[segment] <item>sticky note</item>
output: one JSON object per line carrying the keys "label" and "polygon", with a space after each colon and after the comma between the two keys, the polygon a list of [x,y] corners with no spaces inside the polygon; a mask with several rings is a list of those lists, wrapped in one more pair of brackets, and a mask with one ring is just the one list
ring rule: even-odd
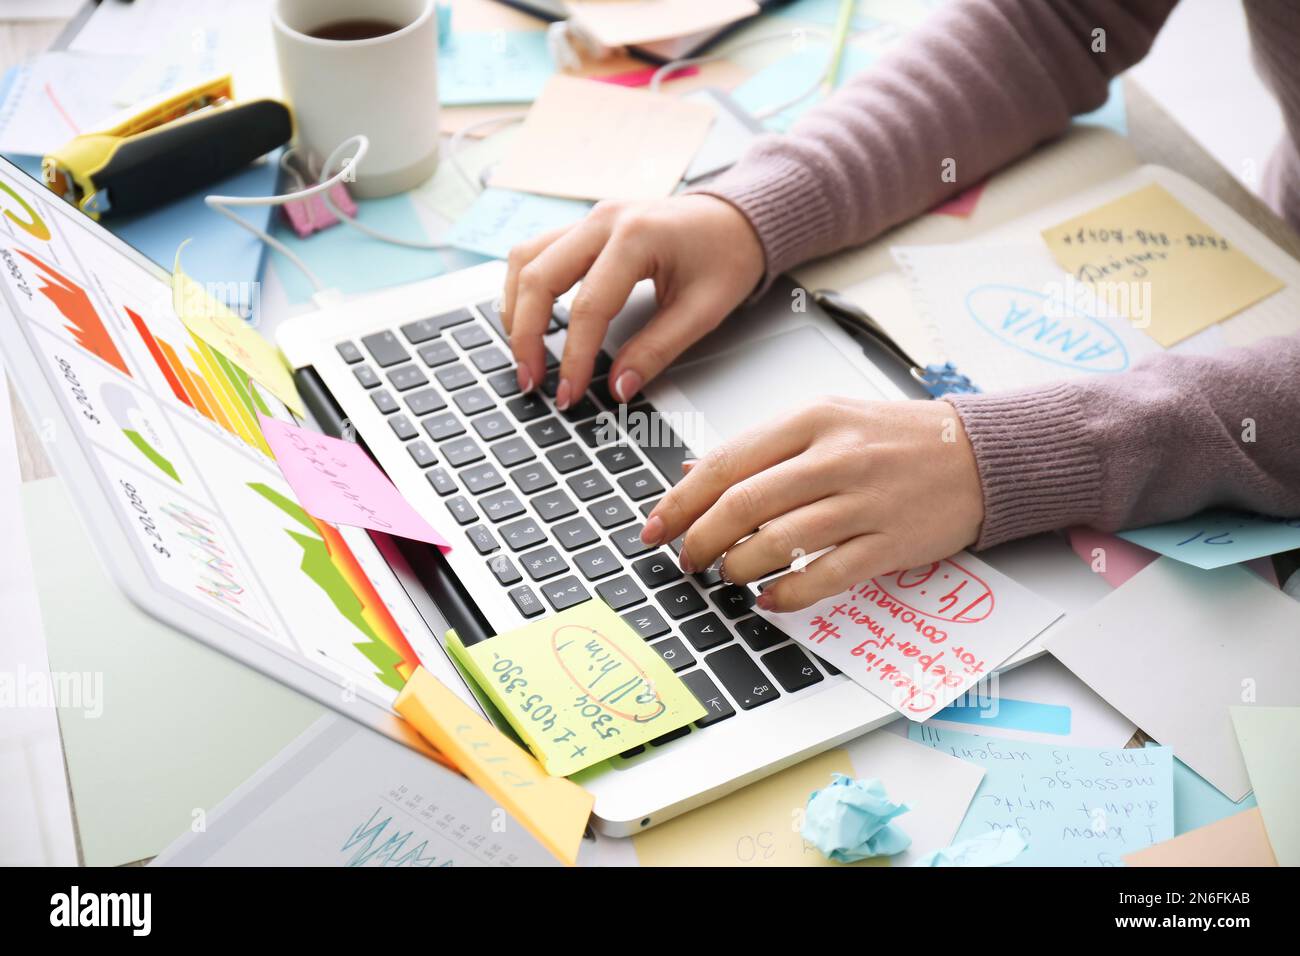
{"label": "sticky note", "polygon": [[552,78],[531,108],[509,153],[493,172],[490,184],[496,187],[573,199],[650,199],[667,197],[674,191],[714,120],[714,107],[704,102],[557,74]]}
{"label": "sticky note", "polygon": [[591,208],[590,202],[536,195],[489,187],[477,196],[472,204],[443,236],[443,242],[465,251],[505,260],[513,246],[550,230],[573,223],[584,217]]}
{"label": "sticky note", "polygon": [[985,768],[985,776],[957,835],[958,842],[1007,828],[1019,832],[1029,846],[1010,866],[1117,866],[1124,855],[1174,837],[1172,752],[1169,748],[1123,749],[1064,747],[974,735],[914,724],[909,726],[909,738],[942,752]]}
{"label": "sticky note", "polygon": [[801,611],[784,613],[759,612],[777,627],[908,718],[917,722],[936,714],[1061,616],[1060,610],[970,554],[965,553],[918,568],[880,575]]}
{"label": "sticky note", "polygon": [[[1173,775],[1175,814],[1175,835],[1186,833],[1258,805],[1253,794],[1248,795],[1239,802],[1234,802],[1228,798],[1175,757],[1173,765]],[[1152,747],[1160,745],[1149,741],[1145,746]]]}
{"label": "sticky note", "polygon": [[1279,865],[1271,847],[1260,810],[1256,807],[1124,857],[1124,864],[1135,867],[1267,867]]}
{"label": "sticky note", "polygon": [[1132,543],[1202,569],[1211,569],[1239,563],[1300,547],[1300,517],[1277,518],[1249,513],[1215,509],[1187,519],[1120,532],[1119,537]]}
{"label": "sticky note", "polygon": [[571,866],[576,863],[579,847],[594,804],[594,796],[569,780],[548,775],[540,764],[422,668],[417,668],[397,698],[394,708],[475,784],[493,798],[555,856]]}
{"label": "sticky note", "polygon": [[599,600],[591,600],[560,613],[468,647],[462,644],[454,631],[447,635],[447,646],[551,775],[565,777],[704,717],[706,711],[662,659],[610,607]]}
{"label": "sticky note", "polygon": [[1300,749],[1296,743],[1300,736],[1300,707],[1272,707],[1245,705],[1230,708],[1234,727],[1274,853],[1281,866],[1300,866]]}
{"label": "sticky note", "polygon": [[[802,91],[811,91],[825,71],[831,55],[829,44],[810,44],[807,48],[783,58],[763,68],[737,87],[733,93],[735,101],[756,117],[792,100]],[[761,119],[767,129],[782,132],[787,131],[805,113],[819,102],[825,95],[816,91],[771,115]],[[877,58],[875,52],[864,47],[850,43],[845,47],[836,86],[840,86],[868,68]]]}
{"label": "sticky note", "polygon": [[758,13],[759,8],[755,0],[709,0],[708,4],[693,0],[622,0],[612,3],[607,0],[567,0],[565,5],[571,18],[580,28],[605,46],[616,47],[687,36],[719,28]]}
{"label": "sticky note", "polygon": [[324,521],[369,529],[434,544],[445,553],[452,548],[410,505],[360,445],[312,432],[289,423],[259,415],[262,432],[275,457],[277,464],[301,505],[313,516]]}
{"label": "sticky note", "polygon": [[1128,318],[1166,349],[1280,290],[1284,285],[1179,202],[1159,184],[1153,184],[1041,232],[1055,260],[1077,280],[1090,284],[1099,297],[1115,306],[1123,301]]}
{"label": "sticky note", "polygon": [[306,414],[287,364],[277,349],[228,308],[211,297],[203,287],[185,274],[181,267],[181,253],[187,243],[182,243],[177,250],[173,268],[172,294],[174,310],[188,330],[236,364],[255,381],[266,388],[300,417]]}
{"label": "sticky note", "polygon": [[530,103],[539,96],[547,81],[556,71],[548,50],[546,31],[515,31],[497,30],[489,32],[458,31],[449,36],[438,54],[438,93],[441,104],[451,106],[514,103]]}

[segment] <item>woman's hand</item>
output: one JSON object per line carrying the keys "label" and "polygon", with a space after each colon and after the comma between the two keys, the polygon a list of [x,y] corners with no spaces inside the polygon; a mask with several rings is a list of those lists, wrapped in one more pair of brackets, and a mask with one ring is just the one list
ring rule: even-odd
{"label": "woman's hand", "polygon": [[[983,518],[983,500],[974,454],[956,410],[942,401],[872,402],[827,398],[787,419],[742,435],[705,456],[662,498],[647,520],[641,539],[656,546],[686,533],[680,564],[689,574],[711,566],[723,555],[722,573],[729,582],[748,583],[790,565],[792,570],[771,582],[757,599],[760,606],[773,611],[797,611],[875,575],[905,569],[948,557],[976,541]],[[832,550],[801,567],[800,557],[833,546]]]}
{"label": "woman's hand", "polygon": [[611,370],[612,392],[621,401],[628,401],[689,346],[713,329],[754,290],[764,271],[764,254],[749,220],[727,202],[707,195],[687,195],[649,202],[601,202],[578,224],[544,234],[511,249],[501,314],[518,366],[519,386],[526,392],[543,381],[545,374],[543,335],[549,323],[555,299],[583,279],[571,308],[565,349],[560,366],[556,403],[561,410],[583,397],[610,321],[621,310],[638,280],[654,279],[659,309],[655,316],[620,349]]}

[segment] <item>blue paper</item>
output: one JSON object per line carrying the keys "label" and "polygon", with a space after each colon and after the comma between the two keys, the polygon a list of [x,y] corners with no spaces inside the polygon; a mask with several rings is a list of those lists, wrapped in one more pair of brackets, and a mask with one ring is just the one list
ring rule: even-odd
{"label": "blue paper", "polygon": [[1073,117],[1075,123],[1105,127],[1123,136],[1128,136],[1126,101],[1121,77],[1115,77],[1110,82],[1108,99],[1102,106],[1092,112]]}
{"label": "blue paper", "polygon": [[989,867],[1009,864],[1026,849],[1027,843],[1017,831],[1012,829],[1002,829],[957,842],[949,846],[924,855],[913,863],[913,867]]}
{"label": "blue paper", "polygon": [[[1210,824],[1242,811],[1257,807],[1257,802],[1253,792],[1236,804],[1175,757],[1173,768],[1175,834],[1179,835]],[[1146,747],[1158,747],[1156,743],[1147,742]]]}
{"label": "blue paper", "polygon": [[933,715],[933,719],[973,725],[988,729],[1000,728],[1065,736],[1069,735],[1071,727],[1071,709],[1067,706],[1047,704],[1002,697],[991,700],[985,699],[971,701],[969,693]]}
{"label": "blue paper", "polygon": [[[735,89],[732,96],[741,106],[754,115],[785,102],[799,93],[810,89],[825,70],[829,61],[830,49],[826,44],[812,44],[809,48],[780,60],[761,70]],[[787,130],[806,112],[823,99],[823,94],[817,90],[801,101],[762,121],[766,128],[782,132]],[[845,47],[837,85],[841,86],[855,75],[867,69],[877,59],[873,51],[850,44]]]}
{"label": "blue paper", "polygon": [[439,100],[447,106],[486,104],[530,103],[537,98],[545,84],[556,71],[548,50],[545,31],[494,31],[490,32],[460,32],[453,34],[439,51]]}
{"label": "blue paper", "polygon": [[1017,831],[1029,846],[1009,866],[1120,866],[1125,855],[1174,837],[1173,757],[1169,748],[1131,749],[1103,749],[1051,746],[955,732],[914,723],[909,726],[909,738],[982,767],[987,771],[957,834],[957,842],[1005,829]]}
{"label": "blue paper", "polygon": [[[307,264],[329,288],[336,288],[346,294],[362,293],[440,275],[485,261],[483,257],[467,254],[455,249],[431,250],[410,248],[380,241],[341,223],[301,240],[289,226],[278,220],[273,235],[283,242]],[[357,201],[357,220],[388,235],[419,241],[428,240],[409,195],[400,194],[392,197]],[[295,265],[273,249],[272,258],[289,302],[297,303],[309,300],[313,291],[309,281]]]}
{"label": "blue paper", "polygon": [[906,850],[911,843],[910,837],[890,821],[911,809],[905,804],[895,804],[888,799],[884,786],[879,780],[856,780],[835,772],[829,786],[810,794],[801,831],[802,838],[815,846],[828,858],[835,862],[850,863],[877,856],[891,856]]}
{"label": "blue paper", "polygon": [[1287,519],[1267,517],[1243,512],[1216,509],[1204,512],[1184,520],[1120,532],[1119,536],[1133,543],[1201,569],[1212,569],[1300,548],[1300,517]]}
{"label": "blue paper", "polygon": [[488,188],[479,195],[470,208],[444,235],[444,241],[463,250],[492,258],[505,259],[513,246],[544,232],[573,223],[584,217],[593,205],[589,202],[536,195],[508,190]]}

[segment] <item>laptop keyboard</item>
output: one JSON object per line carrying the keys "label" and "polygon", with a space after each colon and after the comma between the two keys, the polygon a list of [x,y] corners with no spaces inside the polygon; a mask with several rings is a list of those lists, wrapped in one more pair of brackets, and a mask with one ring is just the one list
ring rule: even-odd
{"label": "laptop keyboard", "polygon": [[[525,619],[602,599],[662,656],[709,712],[692,726],[696,732],[817,684],[839,671],[810,657],[775,626],[753,613],[755,594],[748,587],[724,583],[716,570],[685,576],[676,563],[682,540],[650,549],[639,540],[643,522],[667,488],[681,479],[681,462],[693,456],[661,418],[646,418],[656,426],[624,432],[600,412],[619,413],[608,382],[611,359],[601,351],[589,393],[562,413],[554,407],[559,360],[547,350],[548,375],[539,392],[522,396],[498,311],[490,301],[336,344],[336,349],[464,534],[468,545],[482,557],[505,596]],[[627,422],[655,412],[649,402],[629,405]],[[693,731],[685,727],[651,742],[656,748]],[[548,332],[561,328],[565,315],[558,311]],[[626,759],[645,752],[640,746],[623,755]],[[491,601],[492,595],[474,594],[476,601]],[[654,441],[636,441],[647,431]]]}

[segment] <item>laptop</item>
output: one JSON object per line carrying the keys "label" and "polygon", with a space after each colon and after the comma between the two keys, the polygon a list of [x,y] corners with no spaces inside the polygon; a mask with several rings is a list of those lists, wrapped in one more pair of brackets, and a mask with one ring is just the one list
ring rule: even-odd
{"label": "laptop", "polygon": [[[725,584],[715,574],[682,575],[673,546],[648,550],[638,539],[645,514],[681,474],[681,461],[704,454],[726,438],[829,393],[888,399],[903,397],[891,379],[802,291],[784,280],[697,345],[628,407],[608,394],[609,356],[653,308],[652,290],[641,287],[615,323],[589,394],[562,414],[553,406],[554,375],[539,393],[520,395],[497,309],[505,265],[497,261],[356,299],[283,322],[275,334],[310,414],[304,426],[361,441],[401,492],[454,547],[445,557],[430,546],[318,521],[301,509],[260,440],[258,414],[291,420],[289,409],[186,328],[172,310],[169,274],[6,162],[0,164],[1,351],[15,383],[114,580],[145,612],[376,730],[407,741],[411,732],[390,707],[407,675],[420,664],[484,713],[490,712],[452,664],[442,642],[450,626],[470,644],[585,600],[605,600],[667,661],[706,708],[706,718],[581,773],[576,779],[595,795],[595,827],[614,836],[655,825],[887,722],[895,712],[753,613],[755,589]],[[561,300],[545,340],[553,367],[564,350],[566,313]]]}

